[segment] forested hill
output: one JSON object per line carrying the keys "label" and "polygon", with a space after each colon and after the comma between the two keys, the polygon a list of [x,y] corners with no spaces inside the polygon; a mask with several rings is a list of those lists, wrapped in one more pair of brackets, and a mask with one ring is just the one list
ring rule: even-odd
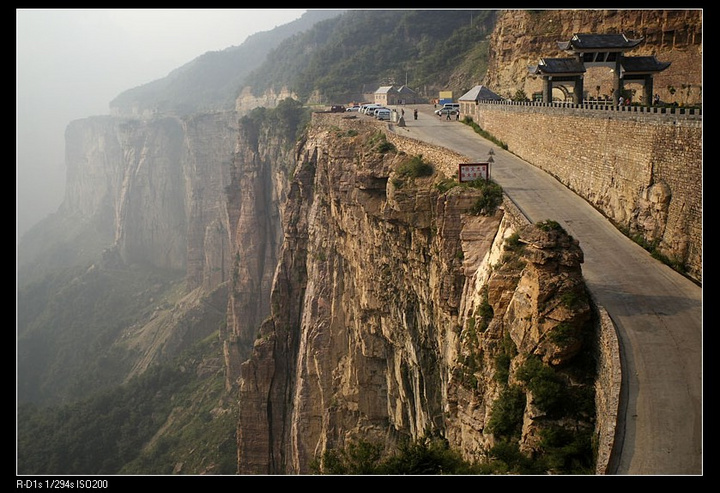
{"label": "forested hill", "polygon": [[343,102],[362,99],[363,94],[374,91],[379,85],[405,84],[424,95],[435,94],[439,88],[461,91],[481,82],[487,66],[487,37],[494,23],[496,11],[488,10],[463,11],[445,10],[384,11],[350,11],[341,16],[323,21],[310,30],[287,39],[269,54],[265,62],[245,80],[257,96],[269,89],[277,91],[285,87],[296,93],[304,102],[316,93],[327,101]]}

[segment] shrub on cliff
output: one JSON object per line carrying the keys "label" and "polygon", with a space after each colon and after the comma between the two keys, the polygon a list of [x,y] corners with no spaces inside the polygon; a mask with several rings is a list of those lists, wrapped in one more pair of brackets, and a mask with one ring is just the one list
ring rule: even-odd
{"label": "shrub on cliff", "polygon": [[398,168],[397,172],[400,177],[407,178],[418,178],[427,176],[431,176],[434,172],[433,166],[423,160],[422,156],[413,156],[401,164]]}
{"label": "shrub on cliff", "polygon": [[395,452],[388,455],[381,445],[362,440],[350,443],[343,449],[326,451],[320,459],[315,460],[311,466],[312,471],[317,474],[404,475],[471,474],[482,473],[478,466],[464,460],[459,452],[451,449],[447,440],[439,433],[426,430],[423,436],[413,440],[402,441]]}
{"label": "shrub on cliff", "polygon": [[492,215],[502,202],[503,193],[502,188],[500,185],[490,180],[479,179],[472,182],[471,186],[480,190],[482,192],[469,211],[470,214],[475,215]]}

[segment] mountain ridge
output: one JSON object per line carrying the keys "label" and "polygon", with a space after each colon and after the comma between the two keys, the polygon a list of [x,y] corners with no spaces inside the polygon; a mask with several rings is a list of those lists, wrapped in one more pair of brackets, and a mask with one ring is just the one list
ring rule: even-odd
{"label": "mountain ridge", "polygon": [[172,71],[168,76],[128,90],[120,94],[110,102],[111,113],[115,115],[139,115],[174,114],[185,115],[194,113],[232,110],[239,91],[247,75],[259,65],[271,50],[287,38],[309,29],[319,21],[340,15],[343,11],[323,10],[309,10],[297,20],[267,31],[251,34],[241,45],[229,47],[222,50],[208,52]]}

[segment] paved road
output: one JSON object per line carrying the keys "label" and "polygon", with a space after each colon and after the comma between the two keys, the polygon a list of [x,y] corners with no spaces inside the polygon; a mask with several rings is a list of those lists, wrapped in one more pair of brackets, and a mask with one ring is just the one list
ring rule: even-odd
{"label": "paved road", "polygon": [[405,108],[406,127],[397,131],[405,135],[448,148],[467,156],[470,162],[486,161],[490,148],[494,150],[491,176],[533,223],[549,219],[555,220],[580,242],[584,255],[583,273],[588,286],[600,304],[605,307],[618,329],[623,367],[623,407],[618,425],[621,446],[614,473],[622,475],[702,475],[702,288],[654,259],[644,250],[621,234],[595,209],[552,177],[481,137],[461,122],[441,120],[432,114],[432,105],[418,105],[418,120],[412,120],[413,105]]}

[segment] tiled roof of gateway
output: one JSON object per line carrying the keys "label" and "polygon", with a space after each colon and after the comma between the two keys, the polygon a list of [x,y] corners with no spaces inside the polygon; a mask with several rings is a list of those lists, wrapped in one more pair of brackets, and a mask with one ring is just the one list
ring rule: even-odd
{"label": "tiled roof of gateway", "polygon": [[655,56],[638,56],[636,57],[624,57],[621,62],[623,70],[627,73],[642,73],[659,72],[669,67],[672,62],[659,62]]}
{"label": "tiled roof of gateway", "polygon": [[642,39],[629,40],[624,34],[574,34],[570,41],[564,42],[558,42],[558,46],[561,50],[572,51],[597,50],[625,50],[633,48],[640,44]]}
{"label": "tiled roof of gateway", "polygon": [[530,67],[530,73],[537,74],[578,74],[586,72],[585,66],[574,58],[542,58],[539,65]]}

